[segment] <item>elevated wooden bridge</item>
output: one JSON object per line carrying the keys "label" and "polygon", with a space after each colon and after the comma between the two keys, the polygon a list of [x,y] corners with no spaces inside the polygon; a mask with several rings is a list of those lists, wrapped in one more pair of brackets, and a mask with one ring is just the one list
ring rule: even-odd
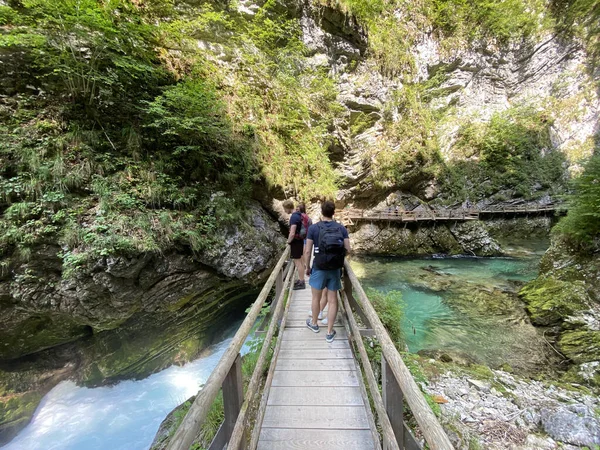
{"label": "elevated wooden bridge", "polygon": [[[190,450],[219,391],[223,392],[225,419],[208,450],[273,449],[379,450],[422,449],[424,445],[433,450],[449,450],[453,448],[441,425],[427,403],[348,263],[344,269],[343,289],[338,297],[339,309],[335,325],[337,336],[333,343],[325,343],[325,330],[317,334],[307,329],[305,323],[310,307],[310,289],[293,291],[294,265],[289,263],[289,247],[284,252],[232,341],[168,444],[168,450]],[[248,336],[256,326],[261,311],[273,288],[275,292],[270,312],[258,328],[265,336],[254,372],[246,388],[242,379],[240,350]],[[377,381],[363,341],[365,335],[377,337],[382,349],[382,379]],[[407,426],[405,408],[409,411],[417,427],[413,430]]]}
{"label": "elevated wooden bridge", "polygon": [[358,209],[345,209],[337,213],[343,223],[350,224],[361,221],[413,222],[460,221],[481,220],[482,216],[515,215],[524,215],[553,214],[560,209],[556,205],[519,205],[521,206],[500,207],[480,209],[422,209],[409,211],[401,210],[395,210],[381,211],[377,212]]}

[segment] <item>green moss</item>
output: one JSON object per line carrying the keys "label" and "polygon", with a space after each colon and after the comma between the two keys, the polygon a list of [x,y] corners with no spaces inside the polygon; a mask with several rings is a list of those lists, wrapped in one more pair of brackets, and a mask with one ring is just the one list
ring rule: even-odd
{"label": "green moss", "polygon": [[577,363],[581,363],[600,360],[600,331],[595,331],[587,330],[566,330],[562,332],[558,341],[558,345],[560,349],[568,358]]}
{"label": "green moss", "polygon": [[559,324],[568,316],[587,307],[587,303],[588,297],[583,282],[579,281],[570,282],[562,281],[549,277],[541,277],[524,286],[519,294],[524,302],[534,324],[538,325],[547,326]]}
{"label": "green moss", "polygon": [[29,392],[20,394],[9,394],[4,396],[0,396],[0,433],[6,436],[11,436],[15,434],[28,423],[42,398],[42,394],[38,392]]}
{"label": "green moss", "polygon": [[44,315],[40,315],[29,317],[20,322],[18,326],[11,327],[11,333],[0,330],[0,358],[9,359],[36,352],[40,350],[76,340],[84,336],[89,335],[89,329],[85,326],[75,321],[66,315],[56,314],[50,314]]}

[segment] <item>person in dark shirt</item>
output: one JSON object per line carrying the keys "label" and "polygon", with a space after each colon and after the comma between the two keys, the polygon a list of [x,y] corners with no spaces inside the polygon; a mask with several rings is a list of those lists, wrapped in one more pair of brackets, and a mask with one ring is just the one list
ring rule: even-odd
{"label": "person in dark shirt", "polygon": [[315,255],[319,252],[319,236],[320,234],[319,225],[329,228],[335,227],[339,227],[343,239],[343,243],[347,255],[351,250],[348,232],[344,226],[334,221],[333,216],[335,212],[335,206],[333,202],[327,201],[321,205],[322,221],[318,224],[314,224],[308,229],[307,240],[304,252],[306,269],[306,273],[311,277],[309,282],[312,292],[312,317],[307,320],[307,327],[315,332],[319,332],[319,326],[317,322],[320,309],[320,301],[323,290],[327,289],[328,306],[327,325],[328,329],[326,337],[326,342],[333,342],[335,335],[335,331],[333,327],[336,319],[338,306],[337,301],[337,293],[341,288],[341,269],[323,270],[315,266],[311,269],[310,265],[311,255],[314,247]]}
{"label": "person in dark shirt", "polygon": [[285,200],[283,203],[283,208],[286,213],[291,215],[289,223],[290,227],[287,243],[290,245],[291,255],[298,272],[298,279],[294,284],[294,290],[304,289],[306,288],[305,279],[305,267],[303,259],[304,241],[303,239],[298,239],[297,236],[300,230],[302,223],[302,214],[298,209],[294,210],[294,203],[290,200]]}

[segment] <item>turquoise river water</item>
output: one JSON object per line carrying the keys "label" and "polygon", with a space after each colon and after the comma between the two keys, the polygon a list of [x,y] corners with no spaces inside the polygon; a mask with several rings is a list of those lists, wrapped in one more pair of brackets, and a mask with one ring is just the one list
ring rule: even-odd
{"label": "turquoise river water", "polygon": [[487,258],[461,257],[408,259],[385,257],[358,258],[352,261],[352,267],[366,289],[372,288],[383,292],[401,291],[404,313],[402,325],[406,344],[410,352],[446,352],[451,355],[458,355],[469,362],[474,362],[498,367],[504,364],[528,370],[534,370],[547,363],[547,348],[539,331],[530,324],[516,293],[521,285],[537,276],[539,261],[547,246],[546,242],[535,242],[514,244],[508,248],[518,257]]}

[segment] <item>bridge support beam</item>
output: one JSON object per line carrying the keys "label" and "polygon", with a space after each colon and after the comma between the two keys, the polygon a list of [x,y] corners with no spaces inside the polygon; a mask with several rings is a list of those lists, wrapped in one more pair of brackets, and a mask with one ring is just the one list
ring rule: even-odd
{"label": "bridge support beam", "polygon": [[[382,355],[381,361],[382,367],[382,397],[385,409],[387,413],[399,448],[404,450],[404,435],[403,437],[404,428],[403,411],[404,407],[403,403],[404,401],[402,391],[396,380],[394,375],[386,361],[386,357]],[[388,450],[390,447],[389,443],[384,441],[383,449]]]}

